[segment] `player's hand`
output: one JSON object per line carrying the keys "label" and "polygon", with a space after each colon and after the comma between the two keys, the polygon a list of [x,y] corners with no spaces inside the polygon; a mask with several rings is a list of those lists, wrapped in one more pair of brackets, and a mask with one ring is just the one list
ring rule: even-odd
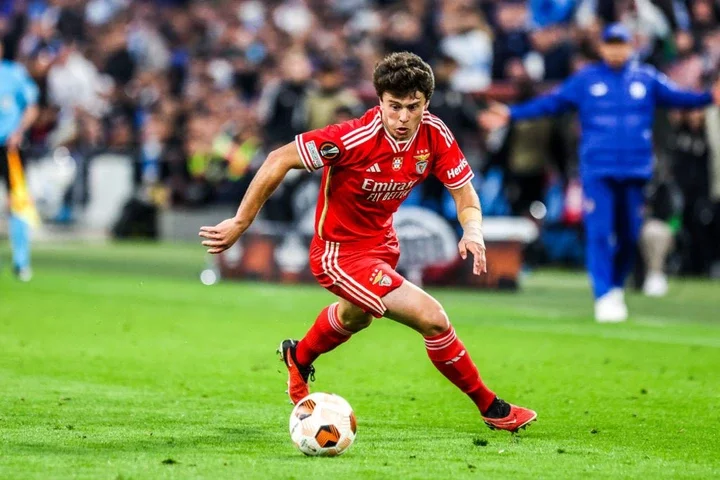
{"label": "player's hand", "polygon": [[487,272],[486,251],[484,244],[462,238],[458,245],[459,252],[462,259],[466,259],[469,251],[473,256],[473,274],[478,275]]}
{"label": "player's hand", "polygon": [[221,222],[215,226],[202,226],[198,235],[206,239],[201,244],[208,248],[207,252],[213,254],[218,254],[230,248],[239,238],[248,227],[242,225],[234,218],[230,218]]}
{"label": "player's hand", "polygon": [[480,113],[478,117],[478,121],[483,128],[490,131],[505,127],[510,121],[510,111],[507,105],[496,102],[490,104],[488,108]]}
{"label": "player's hand", "polygon": [[22,142],[23,138],[23,133],[17,130],[11,134],[7,139],[6,144],[8,150],[17,150]]}

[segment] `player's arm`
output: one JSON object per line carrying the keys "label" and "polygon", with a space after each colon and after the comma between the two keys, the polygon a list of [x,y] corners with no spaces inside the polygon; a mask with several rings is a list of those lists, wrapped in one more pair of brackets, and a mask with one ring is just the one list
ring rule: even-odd
{"label": "player's arm", "polygon": [[201,245],[208,247],[208,253],[217,254],[231,247],[248,228],[253,222],[262,206],[277,188],[291,169],[301,169],[305,168],[294,142],[290,143],[271,152],[256,174],[242,200],[235,216],[225,220],[215,226],[202,226],[199,235],[205,239]]}
{"label": "player's arm", "polygon": [[496,102],[491,103],[488,109],[480,113],[478,120],[483,127],[491,131],[505,126],[511,122],[532,119],[540,117],[558,115],[575,108],[578,104],[580,80],[578,76],[572,76],[551,92],[539,96],[529,101],[511,106]]}
{"label": "player's arm", "polygon": [[541,117],[558,115],[566,112],[570,110],[576,105],[577,89],[578,79],[571,77],[558,87],[546,94],[541,95],[532,100],[522,103],[514,105],[508,108],[509,120],[516,121],[530,119]]}
{"label": "player's arm", "polygon": [[7,139],[7,147],[11,149],[15,149],[19,147],[25,134],[31,127],[39,115],[39,108],[37,104],[39,93],[38,87],[23,68],[18,68],[16,74],[19,80],[19,88],[17,94],[17,101],[23,108],[23,114],[18,126]]}
{"label": "player's arm", "polygon": [[35,104],[34,104],[27,107],[24,111],[18,128],[8,137],[7,146],[10,149],[15,149],[19,147],[25,134],[31,127],[39,115],[39,107]]}
{"label": "player's arm", "polygon": [[463,235],[458,245],[460,256],[466,260],[468,251],[473,254],[473,273],[478,275],[487,271],[485,247],[482,231],[482,213],[479,198],[471,183],[468,182],[462,187],[455,189],[448,189],[455,203],[458,214],[458,219],[463,229]]}
{"label": "player's arm", "polygon": [[681,89],[664,74],[659,72],[654,72],[654,76],[656,99],[660,106],[679,108],[701,108],[709,105],[713,103],[720,104],[720,80],[717,81],[712,90],[701,92],[695,92]]}

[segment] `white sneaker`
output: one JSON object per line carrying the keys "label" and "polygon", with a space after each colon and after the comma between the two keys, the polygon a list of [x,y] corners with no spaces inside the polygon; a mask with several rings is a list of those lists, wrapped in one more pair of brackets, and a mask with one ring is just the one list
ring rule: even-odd
{"label": "white sneaker", "polygon": [[667,276],[661,272],[652,272],[647,276],[643,286],[643,292],[646,296],[653,297],[662,297],[666,295],[668,291],[668,285]]}
{"label": "white sneaker", "polygon": [[618,323],[626,321],[628,317],[628,310],[624,300],[624,292],[620,289],[614,289],[596,300],[595,305],[595,320],[599,323]]}
{"label": "white sneaker", "polygon": [[618,302],[622,304],[625,304],[624,288],[616,287],[611,289],[607,294],[613,296],[616,300]]}

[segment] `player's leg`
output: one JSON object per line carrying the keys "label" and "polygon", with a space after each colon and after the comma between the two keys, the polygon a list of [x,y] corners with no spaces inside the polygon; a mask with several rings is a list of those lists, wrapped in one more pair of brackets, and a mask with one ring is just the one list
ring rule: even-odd
{"label": "player's leg", "polygon": [[603,178],[584,178],[583,183],[584,205],[584,219],[586,235],[586,247],[587,267],[591,282],[595,299],[595,319],[599,322],[613,322],[624,321],[628,315],[624,305],[624,301],[613,292],[613,278],[615,246],[615,192],[611,181]]}
{"label": "player's leg", "polygon": [[[31,227],[27,222],[11,213],[9,214],[9,237],[12,254],[12,261],[13,271],[19,280],[24,281],[30,281],[32,274],[30,259]],[[10,178],[8,166],[7,151],[6,147],[2,147],[0,151],[0,162],[2,166],[0,171],[5,181],[8,197],[10,197]]]}
{"label": "player's leg", "polygon": [[288,368],[288,394],[292,402],[296,403],[309,394],[308,382],[314,377],[315,370],[313,363],[319,356],[332,350],[349,340],[351,335],[369,326],[373,317],[340,297],[339,301],[324,308],[317,317],[315,321],[303,338],[299,341],[287,339],[282,342],[279,349],[283,360]]}
{"label": "player's leg", "polygon": [[614,192],[608,180],[599,178],[588,178],[583,180],[584,212],[584,220],[586,233],[587,257],[587,266],[595,298],[600,299],[612,289],[614,246]]}
{"label": "player's leg", "polygon": [[32,277],[32,272],[30,264],[31,226],[24,220],[16,216],[11,214],[9,221],[9,235],[12,252],[13,271],[19,280],[24,281],[29,281]]}
{"label": "player's leg", "polygon": [[625,282],[634,265],[640,233],[643,222],[643,211],[645,202],[644,191],[645,182],[640,180],[629,180],[618,185],[616,209],[616,239],[617,247],[614,260],[612,288],[624,289]]}
{"label": "player's leg", "polygon": [[489,427],[513,431],[524,427],[536,418],[536,412],[509,404],[498,398],[483,382],[476,367],[464,345],[457,335],[440,303],[427,293],[410,282],[406,280],[400,286],[383,297],[383,301],[387,308],[385,316],[410,327],[423,335],[428,356],[436,368],[449,380],[469,397],[476,405]]}
{"label": "player's leg", "polygon": [[372,315],[342,298],[338,298],[338,302],[332,304],[321,311],[316,320],[306,334],[298,343],[296,350],[297,361],[302,365],[311,365],[319,356],[332,350],[348,340],[351,335],[369,326],[372,321]]}
{"label": "player's leg", "polygon": [[[355,285],[355,281],[346,271],[343,266],[361,278],[365,277],[365,269],[370,266],[359,265],[362,273],[357,272],[358,267],[352,254],[349,259],[339,255],[340,247],[334,244],[314,240],[311,245],[310,258],[311,269],[321,285],[339,297],[337,302],[324,308],[303,338],[299,341],[287,339],[282,342],[278,350],[288,369],[288,393],[292,402],[296,403],[309,393],[308,382],[313,376],[315,371],[313,363],[319,356],[334,349],[348,340],[352,335],[369,326],[374,315],[380,317],[382,314],[380,297],[374,294],[362,291],[362,287]],[[361,265],[373,260],[364,259],[360,253]]]}
{"label": "player's leg", "polygon": [[349,340],[352,335],[369,326],[374,316],[341,297],[337,301],[322,310],[309,330],[300,341],[287,339],[282,342],[279,350],[289,370],[288,393],[294,404],[309,394],[308,382],[314,375],[315,370],[313,363],[319,356],[332,350]]}

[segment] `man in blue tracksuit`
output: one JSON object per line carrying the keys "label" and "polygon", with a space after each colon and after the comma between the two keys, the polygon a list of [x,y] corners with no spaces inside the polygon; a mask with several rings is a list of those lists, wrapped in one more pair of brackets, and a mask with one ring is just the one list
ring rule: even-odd
{"label": "man in blue tracksuit", "polygon": [[[24,67],[17,63],[5,60],[0,60],[0,177],[4,177],[8,193],[10,189],[7,154],[11,150],[18,150],[25,134],[37,117],[38,113],[37,101],[39,93],[36,85],[29,76]],[[11,215],[9,223],[10,241],[13,254],[13,269],[19,280],[26,281],[30,280],[32,274],[30,267],[30,226],[23,220]],[[2,58],[3,49],[0,43],[0,58]]]}
{"label": "man in blue tracksuit", "polygon": [[595,296],[595,317],[598,322],[622,322],[628,315],[623,292],[625,280],[632,267],[641,226],[644,201],[643,189],[653,172],[652,130],[656,106],[676,108],[701,108],[713,102],[720,104],[720,84],[716,84],[712,91],[697,93],[680,90],[653,67],[630,60],[633,54],[630,32],[620,24],[613,24],[604,29],[600,53],[604,61],[587,67],[573,75],[551,93],[512,107],[496,104],[480,117],[486,129],[498,128],[509,122],[562,113],[571,109],[578,111],[581,128],[581,138],[579,150],[581,179],[583,184],[588,268]]}

